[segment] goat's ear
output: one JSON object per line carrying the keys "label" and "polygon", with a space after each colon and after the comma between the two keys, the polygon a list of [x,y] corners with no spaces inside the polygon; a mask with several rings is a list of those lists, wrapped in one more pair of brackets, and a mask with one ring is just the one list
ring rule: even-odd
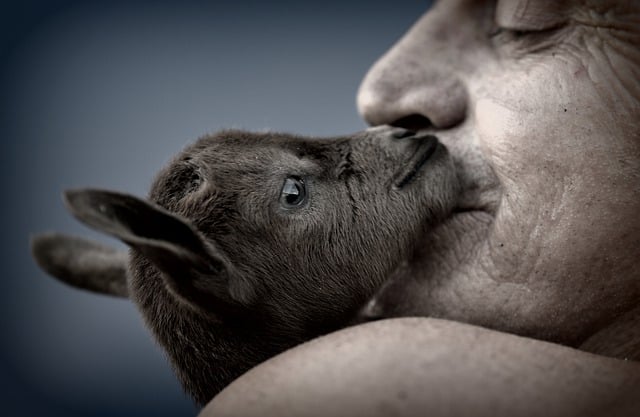
{"label": "goat's ear", "polygon": [[45,271],[63,282],[75,287],[99,293],[128,298],[127,285],[127,253],[110,248],[89,240],[61,234],[51,233],[34,236],[31,240],[31,246],[32,254],[39,266]]}
{"label": "goat's ear", "polygon": [[238,314],[242,311],[241,302],[249,298],[247,291],[232,283],[228,264],[214,246],[208,242],[185,220],[156,205],[133,196],[109,191],[87,189],[67,191],[65,195],[66,204],[73,215],[88,226],[118,238],[142,254],[161,272],[167,286],[174,294],[197,309],[209,310],[217,315]]}

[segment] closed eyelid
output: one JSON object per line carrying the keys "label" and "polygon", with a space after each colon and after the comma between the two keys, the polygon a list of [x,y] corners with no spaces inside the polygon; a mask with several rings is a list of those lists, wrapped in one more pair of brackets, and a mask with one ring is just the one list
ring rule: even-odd
{"label": "closed eyelid", "polygon": [[572,1],[525,0],[498,0],[495,13],[495,20],[497,25],[506,29],[539,31],[559,26],[568,20],[570,8]]}

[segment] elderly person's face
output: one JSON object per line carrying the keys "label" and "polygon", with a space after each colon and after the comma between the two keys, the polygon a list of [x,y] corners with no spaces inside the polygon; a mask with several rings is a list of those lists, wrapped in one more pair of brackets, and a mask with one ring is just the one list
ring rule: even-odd
{"label": "elderly person's face", "polygon": [[463,320],[504,330],[575,344],[638,303],[640,292],[640,3],[631,1],[591,1],[503,0],[493,1],[441,0],[372,68],[362,84],[358,99],[360,112],[371,125],[390,124],[431,130],[447,145],[459,164],[465,188],[459,209],[440,229],[426,251],[427,281],[403,293],[401,301],[391,291],[379,301],[392,315],[418,310],[427,315]]}

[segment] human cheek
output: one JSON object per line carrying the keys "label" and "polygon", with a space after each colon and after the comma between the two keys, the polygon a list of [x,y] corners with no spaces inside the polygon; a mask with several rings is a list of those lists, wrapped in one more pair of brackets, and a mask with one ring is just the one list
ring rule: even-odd
{"label": "human cheek", "polygon": [[[569,266],[572,260],[584,264],[583,259],[594,259],[602,245],[624,235],[624,228],[615,228],[637,208],[637,190],[621,169],[621,161],[638,152],[615,127],[615,120],[611,118],[580,62],[558,58],[552,63],[539,62],[522,71],[514,68],[485,81],[484,93],[479,93],[473,109],[473,121],[476,126],[481,149],[504,187],[495,225],[494,242],[508,245],[512,255],[519,263],[534,266],[541,258],[551,264]],[[578,271],[581,265],[573,265],[573,272]]]}
{"label": "human cheek", "polygon": [[539,207],[554,200],[555,189],[566,175],[574,169],[575,156],[571,154],[571,146],[567,146],[574,134],[569,123],[558,120],[564,112],[561,98],[554,87],[541,75],[512,73],[483,84],[486,91],[490,93],[480,95],[474,106],[473,119],[477,129],[481,151],[494,170],[504,188],[502,209],[519,209],[531,211],[530,202],[534,202],[533,207]]}

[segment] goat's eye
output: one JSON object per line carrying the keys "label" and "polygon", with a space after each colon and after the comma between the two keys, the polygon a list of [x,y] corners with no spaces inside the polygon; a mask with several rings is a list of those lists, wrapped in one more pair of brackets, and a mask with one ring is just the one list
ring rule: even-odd
{"label": "goat's eye", "polygon": [[280,201],[281,205],[286,208],[294,208],[299,207],[307,200],[307,194],[305,185],[303,179],[296,177],[289,177],[285,179],[282,189],[281,188]]}

